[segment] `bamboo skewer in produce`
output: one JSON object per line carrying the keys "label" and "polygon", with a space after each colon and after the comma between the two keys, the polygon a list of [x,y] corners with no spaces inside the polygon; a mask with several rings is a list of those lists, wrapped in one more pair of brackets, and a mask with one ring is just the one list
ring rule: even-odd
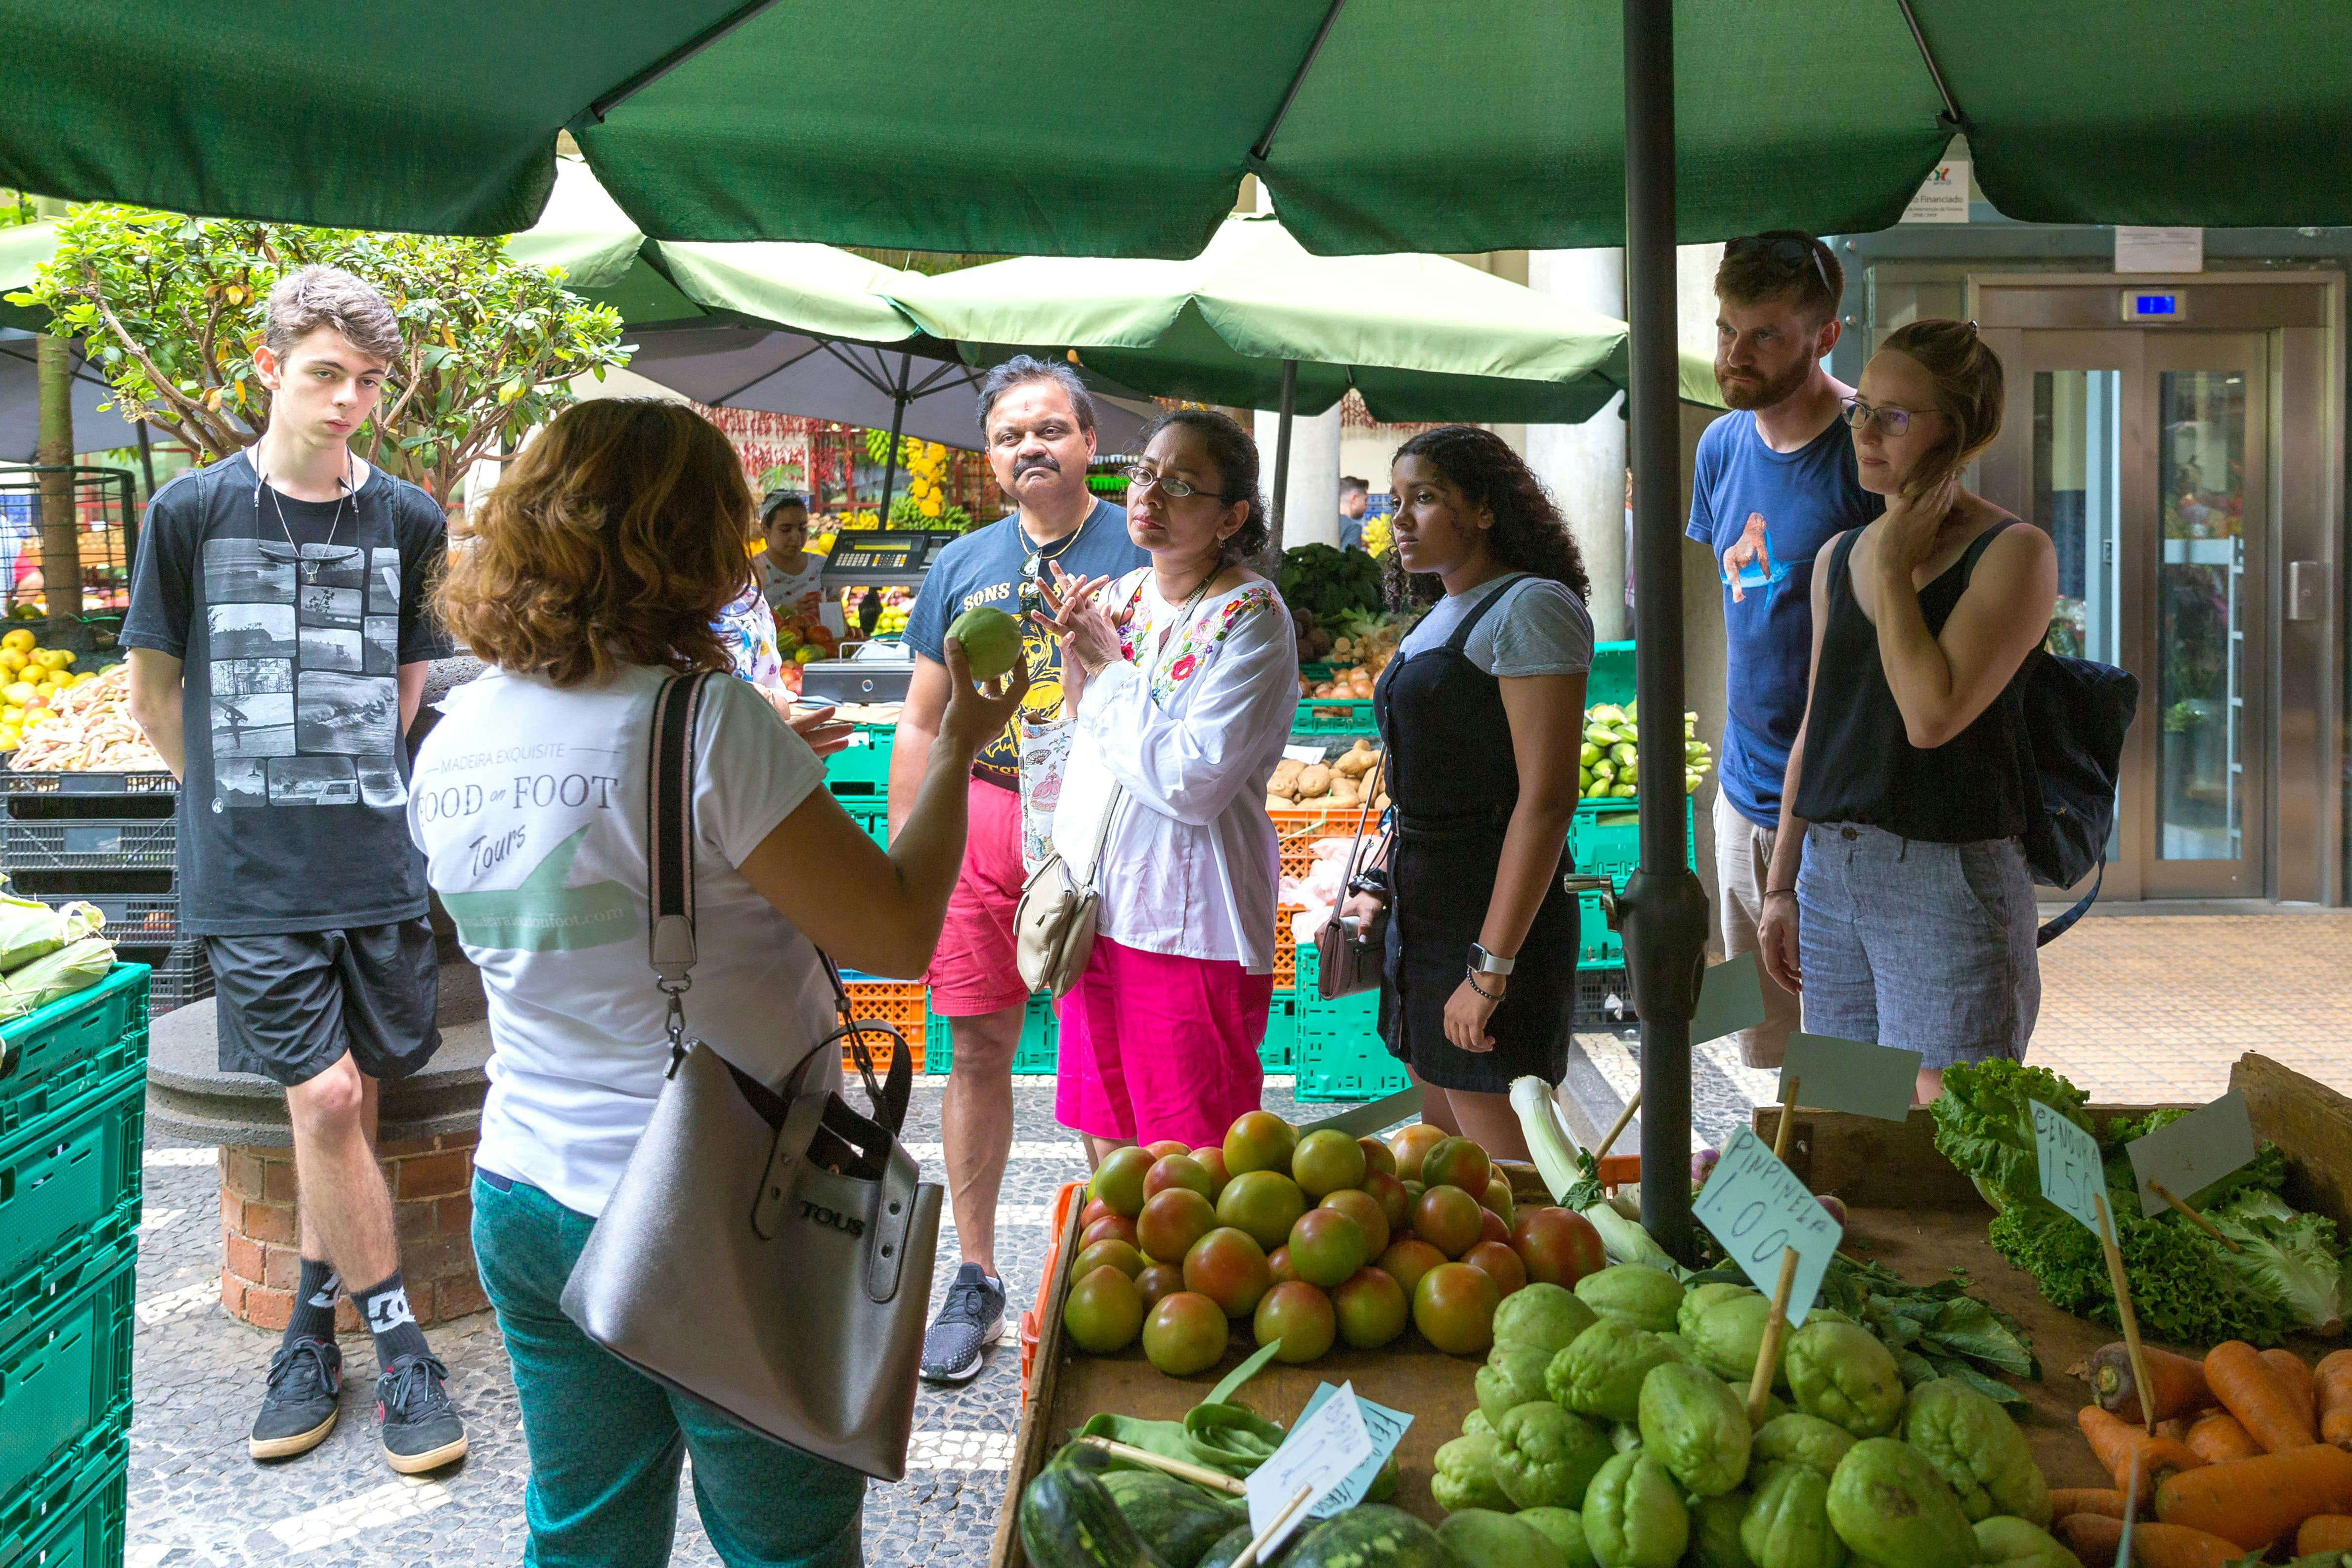
{"label": "bamboo skewer in produce", "polygon": [[1596,1162],[1605,1157],[1626,1129],[1639,1110],[1642,1100],[1641,1092],[1637,1089],[1627,1102],[1618,1117],[1596,1146],[1593,1156]]}
{"label": "bamboo skewer in produce", "polygon": [[1262,1552],[1267,1542],[1286,1527],[1290,1520],[1306,1505],[1313,1491],[1312,1487],[1302,1487],[1269,1524],[1253,1539],[1234,1560],[1231,1568],[1256,1568]]}
{"label": "bamboo skewer in produce", "polygon": [[[2116,1296],[2126,1345],[2138,1388],[2151,1388],[2136,1314],[2130,1300],[2127,1280],[2104,1192],[2093,1194],[2093,1202],[2099,1219],[2099,1237]],[[2142,1412],[2147,1431],[2153,1435],[2158,1421],[2150,1402],[2144,1401]]]}
{"label": "bamboo skewer in produce", "polygon": [[1096,1435],[1079,1436],[1078,1441],[1123,1460],[1150,1468],[1176,1478],[1238,1496],[1246,1495],[1246,1484],[1236,1479],[1208,1468],[1164,1456]]}
{"label": "bamboo skewer in produce", "polygon": [[[1776,1365],[1787,1327],[1787,1313],[1800,1257],[1793,1247],[1784,1247],[1779,1276],[1759,1351],[1747,1404],[1751,1428],[1763,1426]],[[1795,1074],[1783,1072],[1784,1082],[1773,1152],[1775,1159],[1784,1159],[1801,1079]]]}
{"label": "bamboo skewer in produce", "polygon": [[2146,1183],[2150,1191],[2209,1237],[2234,1253],[2242,1253],[2243,1249],[2241,1244],[2221,1232],[2205,1216],[2190,1207],[2158,1182],[2151,1178]]}

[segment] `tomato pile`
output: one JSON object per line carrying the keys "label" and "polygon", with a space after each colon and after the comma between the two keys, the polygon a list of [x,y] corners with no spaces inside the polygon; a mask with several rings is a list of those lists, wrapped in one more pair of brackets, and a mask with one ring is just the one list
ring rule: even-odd
{"label": "tomato pile", "polygon": [[1519,1208],[1483,1147],[1424,1123],[1408,1126],[1385,1142],[1324,1129],[1304,1134],[1273,1113],[1253,1110],[1235,1120],[1221,1144],[1188,1150],[1173,1142],[1118,1149],[1105,1159],[1091,1181],[1063,1321],[1073,1342],[1092,1354],[1118,1354],[1140,1339],[1146,1358],[1161,1373],[1184,1377],[1217,1364],[1240,1331],[1291,1364],[1315,1362],[1339,1343],[1367,1351],[1391,1343],[1412,1327],[1432,1346],[1454,1355],[1485,1355],[1500,1300],[1534,1280],[1566,1287],[1606,1266],[1600,1235],[1581,1215],[1550,1205]]}

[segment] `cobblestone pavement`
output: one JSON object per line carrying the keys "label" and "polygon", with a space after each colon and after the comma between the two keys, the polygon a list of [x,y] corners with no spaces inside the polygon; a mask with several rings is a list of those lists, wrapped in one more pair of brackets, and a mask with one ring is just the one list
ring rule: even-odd
{"label": "cobblestone pavement", "polygon": [[[450,1367],[449,1395],[467,1422],[471,1451],[458,1467],[415,1481],[399,1479],[383,1464],[373,1427],[373,1352],[364,1336],[345,1337],[344,1417],[328,1442],[301,1458],[265,1468],[246,1458],[245,1442],[275,1340],[228,1318],[218,1305],[218,1178],[212,1150],[160,1142],[148,1150],[134,1364],[128,1559],[129,1568],[195,1568],[200,1565],[514,1564],[521,1560],[527,1459],[500,1335],[488,1312],[429,1331],[434,1350]],[[1016,1150],[999,1205],[998,1263],[1010,1292],[1005,1341],[989,1352],[986,1370],[961,1389],[921,1389],[908,1479],[869,1491],[864,1529],[866,1561],[877,1566],[985,1563],[1019,1416],[1018,1312],[1034,1300],[1045,1251],[1045,1224],[1057,1185],[1084,1176],[1082,1145],[1052,1121],[1052,1079],[1016,1079]],[[939,1080],[919,1078],[906,1134],[931,1179],[939,1179]],[[694,1511],[690,1474],[682,1480],[674,1563],[701,1566],[717,1563]],[[1268,1089],[1267,1108],[1307,1120],[1341,1107],[1294,1107],[1286,1081]],[[943,1231],[932,1306],[943,1296],[957,1255],[952,1231]]]}

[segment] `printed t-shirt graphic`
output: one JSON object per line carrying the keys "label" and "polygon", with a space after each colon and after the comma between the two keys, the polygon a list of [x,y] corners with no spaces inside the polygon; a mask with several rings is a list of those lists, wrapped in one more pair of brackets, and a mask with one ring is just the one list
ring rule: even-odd
{"label": "printed t-shirt graphic", "polygon": [[[945,631],[965,610],[983,606],[995,607],[1019,620],[1031,680],[1020,717],[1036,724],[1058,723],[1063,696],[1060,640],[1045,634],[1020,604],[1020,584],[1030,557],[1040,555],[1074,577],[1117,579],[1150,561],[1148,553],[1129,539],[1124,510],[1098,500],[1077,532],[1038,552],[1021,530],[1016,511],[951,543],[925,578],[909,617],[906,641],[922,657],[944,663]],[[972,773],[1005,788],[1018,790],[1021,776],[1018,720],[980,752]],[[1051,582],[1052,565],[1042,565],[1039,574]]]}

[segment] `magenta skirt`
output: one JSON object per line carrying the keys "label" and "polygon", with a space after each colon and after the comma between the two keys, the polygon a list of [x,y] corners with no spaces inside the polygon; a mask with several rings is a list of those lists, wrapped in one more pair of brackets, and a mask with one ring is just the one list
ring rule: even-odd
{"label": "magenta skirt", "polygon": [[1247,974],[1241,964],[1143,952],[1097,938],[1079,982],[1059,1004],[1056,1119],[1065,1127],[1097,1137],[1148,1143],[1172,1139],[1192,1147],[1220,1143],[1234,1119],[1260,1107],[1264,1075],[1256,1052],[1265,1034],[1273,986],[1271,974]]}

